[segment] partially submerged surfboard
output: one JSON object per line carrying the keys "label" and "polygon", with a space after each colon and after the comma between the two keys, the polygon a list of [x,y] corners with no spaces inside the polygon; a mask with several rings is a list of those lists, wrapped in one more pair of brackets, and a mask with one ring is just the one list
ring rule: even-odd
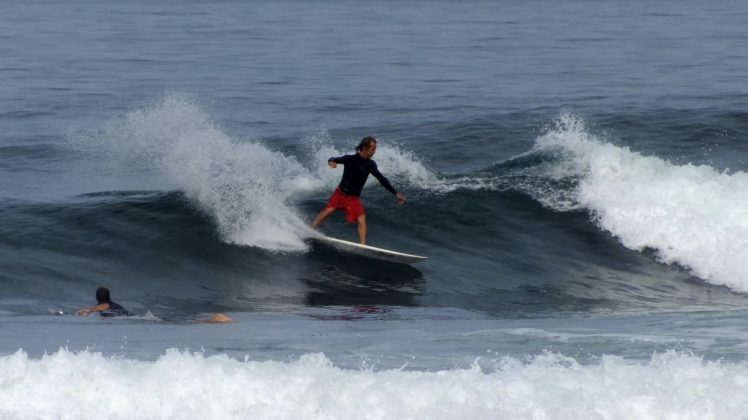
{"label": "partially submerged surfboard", "polygon": [[418,262],[427,259],[427,257],[409,254],[370,246],[320,235],[313,238],[319,241],[333,247],[341,251],[355,254],[370,258],[399,263],[410,264]]}

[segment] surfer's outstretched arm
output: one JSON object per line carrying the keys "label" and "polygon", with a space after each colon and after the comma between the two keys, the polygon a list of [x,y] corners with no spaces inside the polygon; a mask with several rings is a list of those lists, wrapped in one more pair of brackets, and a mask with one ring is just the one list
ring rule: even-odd
{"label": "surfer's outstretched arm", "polygon": [[386,177],[380,173],[378,169],[375,164],[372,170],[371,174],[379,181],[382,186],[393,194],[394,194],[396,198],[401,205],[407,202],[405,196],[398,192],[394,188]]}
{"label": "surfer's outstretched arm", "polygon": [[332,168],[336,168],[337,164],[341,164],[345,165],[350,159],[353,156],[349,155],[343,155],[345,156],[335,157],[330,157],[328,160],[328,165]]}

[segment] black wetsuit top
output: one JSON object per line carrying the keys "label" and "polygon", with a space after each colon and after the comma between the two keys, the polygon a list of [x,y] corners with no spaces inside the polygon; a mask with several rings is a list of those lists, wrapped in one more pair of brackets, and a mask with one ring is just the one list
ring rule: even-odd
{"label": "black wetsuit top", "polygon": [[381,185],[393,194],[398,193],[386,178],[380,173],[374,160],[361,157],[358,153],[351,155],[347,155],[340,157],[331,157],[328,161],[332,161],[338,164],[344,164],[343,176],[339,185],[340,190],[347,196],[360,196],[365,183],[369,174],[373,175],[380,183]]}
{"label": "black wetsuit top", "polygon": [[100,312],[101,316],[105,317],[124,316],[132,316],[132,314],[125,309],[120,305],[114,302],[110,301],[109,303],[108,301],[109,307],[107,310]]}

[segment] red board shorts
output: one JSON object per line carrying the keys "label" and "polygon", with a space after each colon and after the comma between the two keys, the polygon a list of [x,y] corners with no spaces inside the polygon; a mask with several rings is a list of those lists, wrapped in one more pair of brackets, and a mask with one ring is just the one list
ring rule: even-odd
{"label": "red board shorts", "polygon": [[347,222],[352,223],[356,221],[358,217],[365,214],[363,206],[358,196],[348,196],[342,193],[341,188],[337,188],[327,203],[326,208],[343,209],[345,212]]}

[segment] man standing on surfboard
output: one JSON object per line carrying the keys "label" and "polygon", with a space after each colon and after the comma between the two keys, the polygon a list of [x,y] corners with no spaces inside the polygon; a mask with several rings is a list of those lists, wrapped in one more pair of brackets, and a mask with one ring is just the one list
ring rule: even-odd
{"label": "man standing on surfboard", "polygon": [[357,154],[349,155],[328,158],[328,165],[332,168],[336,168],[338,163],[344,165],[344,169],[341,181],[325,207],[316,217],[310,226],[315,229],[331,215],[336,209],[343,209],[346,214],[346,220],[350,223],[357,221],[360,244],[365,244],[367,230],[365,213],[359,197],[369,174],[373,175],[381,185],[393,194],[401,205],[405,203],[406,199],[403,195],[396,191],[390,183],[379,171],[372,157],[375,153],[377,144],[375,137],[365,137],[356,148]]}

